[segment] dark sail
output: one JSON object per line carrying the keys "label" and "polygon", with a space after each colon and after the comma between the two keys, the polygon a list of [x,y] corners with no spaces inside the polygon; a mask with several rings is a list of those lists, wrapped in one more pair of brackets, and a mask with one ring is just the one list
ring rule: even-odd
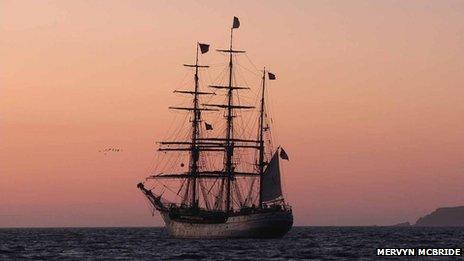
{"label": "dark sail", "polygon": [[268,165],[263,174],[263,179],[262,177],[263,185],[262,183],[263,191],[262,198],[263,202],[270,201],[277,199],[282,196],[281,182],[280,175],[279,159],[279,155],[278,151],[276,151]]}

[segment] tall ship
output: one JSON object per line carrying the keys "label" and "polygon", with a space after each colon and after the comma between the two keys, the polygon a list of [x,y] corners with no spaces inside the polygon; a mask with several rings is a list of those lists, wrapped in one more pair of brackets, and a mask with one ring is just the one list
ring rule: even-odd
{"label": "tall ship", "polygon": [[[183,64],[193,71],[192,88],[173,91],[187,98],[184,106],[174,106],[168,108],[184,113],[184,120],[179,129],[170,132],[170,140],[159,142],[155,171],[142,182],[137,185],[146,198],[153,212],[159,211],[165,223],[167,232],[173,237],[180,238],[265,238],[282,237],[290,230],[293,224],[292,208],[285,200],[282,192],[280,159],[288,160],[288,155],[282,148],[273,146],[271,127],[272,120],[268,116],[266,86],[269,80],[276,80],[276,75],[266,70],[256,70],[256,88],[239,84],[238,63],[237,57],[246,53],[233,48],[233,32],[240,27],[240,20],[235,16],[230,32],[230,43],[228,49],[217,49],[226,59],[222,73],[206,87],[202,78],[209,66],[198,62],[209,50],[209,44],[197,43],[195,64]],[[244,91],[255,95],[241,95]],[[252,103],[242,105],[241,101]]]}

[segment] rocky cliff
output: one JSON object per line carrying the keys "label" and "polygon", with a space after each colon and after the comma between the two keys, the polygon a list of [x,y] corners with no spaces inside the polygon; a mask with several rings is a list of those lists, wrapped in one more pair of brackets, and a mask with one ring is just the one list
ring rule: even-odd
{"label": "rocky cliff", "polygon": [[460,206],[456,207],[451,207],[437,208],[434,212],[418,219],[415,226],[464,226],[464,206]]}

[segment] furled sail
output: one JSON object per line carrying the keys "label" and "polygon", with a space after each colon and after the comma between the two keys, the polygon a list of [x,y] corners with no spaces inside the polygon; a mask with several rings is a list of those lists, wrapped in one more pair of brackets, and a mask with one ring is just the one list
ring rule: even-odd
{"label": "furled sail", "polygon": [[263,191],[262,198],[263,202],[270,201],[277,199],[282,196],[281,181],[280,177],[279,156],[278,149],[274,154],[263,174],[262,183],[263,181],[262,187]]}

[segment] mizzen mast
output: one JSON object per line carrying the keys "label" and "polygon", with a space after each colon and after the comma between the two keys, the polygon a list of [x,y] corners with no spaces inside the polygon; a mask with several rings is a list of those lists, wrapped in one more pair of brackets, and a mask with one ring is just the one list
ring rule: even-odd
{"label": "mizzen mast", "polygon": [[[260,109],[259,126],[258,134],[259,152],[258,164],[259,173],[258,171],[260,181],[259,184],[259,208],[263,207],[263,203],[265,199],[265,178],[264,180],[265,171],[264,167],[270,163],[265,161],[264,132],[270,129],[265,126],[265,114],[266,116],[265,107],[265,98],[266,76],[267,73],[269,80],[276,80],[276,76],[272,73],[266,70],[265,66],[263,70],[262,80],[262,84],[260,105]],[[279,180],[279,188],[280,186],[280,178]]]}
{"label": "mizzen mast", "polygon": [[266,69],[264,66],[262,80],[262,85],[260,107],[259,129],[258,131],[259,153],[258,165],[259,171],[259,180],[260,178],[259,187],[259,205],[257,206],[261,207],[263,202],[263,182],[264,164],[265,166],[264,157],[264,121],[265,99],[265,87],[266,73]]}

